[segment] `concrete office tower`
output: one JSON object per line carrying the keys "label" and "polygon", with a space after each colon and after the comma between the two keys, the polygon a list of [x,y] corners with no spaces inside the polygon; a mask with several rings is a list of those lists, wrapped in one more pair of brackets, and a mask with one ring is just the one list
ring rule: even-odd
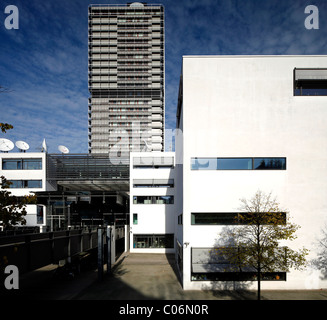
{"label": "concrete office tower", "polygon": [[127,5],[89,5],[89,89],[90,93],[89,104],[89,153],[107,153],[111,150],[126,151],[164,151],[164,35],[164,8],[160,5],[152,5],[135,2]]}

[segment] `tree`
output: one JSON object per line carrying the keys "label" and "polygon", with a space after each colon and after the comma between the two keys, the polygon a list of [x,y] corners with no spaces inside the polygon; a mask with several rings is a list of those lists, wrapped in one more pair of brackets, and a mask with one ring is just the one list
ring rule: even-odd
{"label": "tree", "polygon": [[321,230],[322,234],[320,240],[318,240],[318,248],[317,257],[311,261],[311,263],[316,269],[320,270],[323,276],[323,277],[327,278],[327,225],[325,225],[324,229]]}
{"label": "tree", "polygon": [[4,176],[1,176],[1,180],[0,203],[0,220],[3,224],[5,230],[11,227],[19,224],[24,225],[26,224],[25,216],[27,213],[26,209],[26,205],[36,203],[36,196],[32,195],[20,197],[14,196],[7,190],[10,186],[11,182],[7,180]]}
{"label": "tree", "polygon": [[3,133],[6,133],[7,130],[13,129],[13,126],[7,123],[0,123],[0,128]]}
{"label": "tree", "polygon": [[272,197],[271,193],[267,195],[260,191],[258,191],[251,200],[241,199],[241,203],[240,212],[237,216],[236,226],[226,229],[221,233],[223,244],[216,252],[221,258],[229,262],[229,269],[235,271],[242,271],[246,270],[255,272],[258,284],[257,296],[259,301],[261,296],[261,282],[263,273],[277,272],[289,272],[291,268],[300,270],[306,266],[306,261],[305,256],[309,253],[305,248],[295,251],[288,247],[279,245],[281,240],[292,240],[296,239],[295,233],[299,228],[299,226],[290,222],[289,214],[285,210],[281,210],[277,201]]}
{"label": "tree", "polygon": [[[25,225],[26,223],[25,216],[27,213],[26,209],[26,205],[36,203],[36,196],[32,196],[32,195],[20,197],[14,196],[7,190],[12,183],[3,176],[0,177],[1,181],[0,184],[1,188],[0,193],[0,219],[5,229],[9,228],[18,224]],[[6,131],[11,129],[14,127],[7,123],[0,123],[0,128],[2,132],[6,133]],[[0,85],[0,91],[2,88]]]}

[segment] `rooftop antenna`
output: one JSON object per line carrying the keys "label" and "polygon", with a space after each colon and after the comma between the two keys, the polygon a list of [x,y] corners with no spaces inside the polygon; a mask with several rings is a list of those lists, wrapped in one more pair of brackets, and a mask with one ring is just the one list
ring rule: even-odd
{"label": "rooftop antenna", "polygon": [[69,153],[69,149],[66,147],[62,145],[60,145],[59,144],[58,149],[62,154],[68,154]]}
{"label": "rooftop antenna", "polygon": [[7,139],[3,138],[1,138],[0,141],[0,151],[5,152],[11,151],[14,147],[14,143],[11,141]]}
{"label": "rooftop antenna", "polygon": [[21,152],[27,152],[25,151],[29,149],[29,145],[26,142],[22,141],[16,141],[15,146],[16,144],[16,146],[20,151]]}
{"label": "rooftop antenna", "polygon": [[44,137],[42,144],[42,148],[41,152],[43,152],[47,153],[47,147],[46,142]]}

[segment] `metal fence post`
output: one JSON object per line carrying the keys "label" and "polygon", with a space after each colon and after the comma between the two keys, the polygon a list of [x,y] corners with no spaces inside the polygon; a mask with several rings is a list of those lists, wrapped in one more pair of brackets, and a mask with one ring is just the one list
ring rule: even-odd
{"label": "metal fence post", "polygon": [[67,261],[69,263],[71,263],[71,235],[70,230],[69,228],[66,232],[66,240],[68,237],[67,252],[67,256],[68,254]]}
{"label": "metal fence post", "polygon": [[107,226],[107,232],[106,236],[107,244],[107,273],[111,273],[111,227],[109,226]]}
{"label": "metal fence post", "polygon": [[26,264],[26,270],[29,271],[33,268],[31,268],[32,263],[31,252],[31,237],[30,235],[26,235],[25,238],[26,254],[26,259],[27,257]]}
{"label": "metal fence post", "polygon": [[97,233],[98,231],[98,279],[101,280],[102,280],[103,276],[103,230],[102,228],[98,228]]}

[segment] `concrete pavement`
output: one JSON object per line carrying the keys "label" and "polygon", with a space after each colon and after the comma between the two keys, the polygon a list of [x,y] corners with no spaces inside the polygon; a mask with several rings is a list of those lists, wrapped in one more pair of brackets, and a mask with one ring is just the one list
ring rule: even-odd
{"label": "concrete pavement", "polygon": [[[146,254],[124,253],[113,267],[111,275],[104,273],[104,277],[100,282],[98,279],[98,274],[96,270],[90,270],[82,272],[74,277],[66,279],[58,279],[53,277],[53,273],[57,266],[53,265],[47,266],[26,275],[22,275],[20,279],[20,289],[9,292],[5,291],[5,297],[10,297],[14,296],[30,300],[111,300],[179,300],[256,300],[257,296],[255,291],[246,291],[242,292],[230,291],[184,291],[181,286],[175,268],[174,259],[174,255],[156,254]],[[262,291],[262,300],[327,300],[327,289],[322,290],[303,290],[281,291]]]}
{"label": "concrete pavement", "polygon": [[[179,281],[175,268],[174,256],[162,254],[143,254],[127,253],[121,259],[113,270],[113,274],[105,277],[102,282],[96,282],[75,296],[74,299],[118,300],[257,300],[257,293],[254,291],[248,291],[240,292],[224,290],[222,291],[188,291],[183,290]],[[262,300],[327,300],[327,290],[293,290],[291,291],[262,291]]]}

